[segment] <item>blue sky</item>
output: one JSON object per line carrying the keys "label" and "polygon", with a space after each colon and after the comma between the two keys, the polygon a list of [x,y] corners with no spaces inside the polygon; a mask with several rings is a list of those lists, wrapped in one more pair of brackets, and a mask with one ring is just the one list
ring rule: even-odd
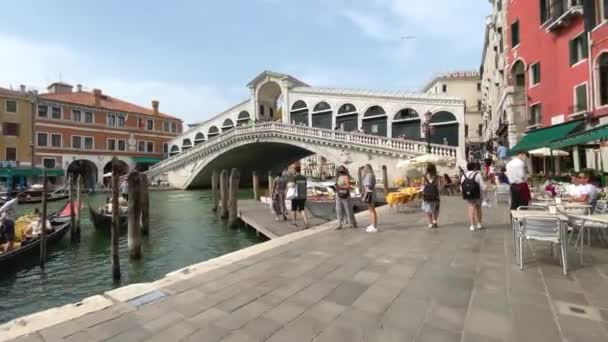
{"label": "blue sky", "polygon": [[[489,2],[474,0],[283,0],[117,1],[20,0],[4,3],[0,30],[0,85],[17,87],[21,83],[39,89],[59,79],[89,88],[100,88],[111,95],[149,106],[152,99],[160,100],[161,111],[175,115],[187,122],[200,121],[249,96],[246,84],[261,71],[266,70],[288,73],[311,85],[356,88],[417,90],[437,72],[479,68],[485,20],[490,11]],[[416,36],[405,41],[401,36]]]}

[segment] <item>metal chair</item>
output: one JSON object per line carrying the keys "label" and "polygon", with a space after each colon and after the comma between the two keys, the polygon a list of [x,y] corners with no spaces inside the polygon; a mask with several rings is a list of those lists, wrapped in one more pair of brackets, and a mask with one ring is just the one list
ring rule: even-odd
{"label": "metal chair", "polygon": [[563,267],[563,274],[567,276],[567,245],[565,242],[565,230],[559,218],[552,216],[538,216],[536,217],[527,217],[521,220],[521,226],[519,230],[519,262],[520,270],[523,270],[523,249],[524,241],[531,240],[543,241],[551,243],[551,253],[553,256],[553,244],[559,244],[561,253],[560,260]]}
{"label": "metal chair", "polygon": [[510,186],[506,184],[501,184],[497,185],[494,193],[495,197],[495,202],[498,207],[498,204],[501,199],[503,200],[510,206],[511,199]]}
{"label": "metal chair", "polygon": [[[517,256],[518,245],[517,242],[517,236],[519,229],[520,231],[521,222],[516,222],[516,221],[512,219],[512,226],[513,244],[514,254],[516,258]],[[531,210],[538,211],[546,211],[546,208],[542,206],[535,206],[532,205],[528,206],[521,206],[517,208],[517,211]]]}

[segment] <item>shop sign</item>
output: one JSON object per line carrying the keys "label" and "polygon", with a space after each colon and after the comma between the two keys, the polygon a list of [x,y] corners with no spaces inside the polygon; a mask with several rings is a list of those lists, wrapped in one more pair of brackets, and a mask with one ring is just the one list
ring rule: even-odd
{"label": "shop sign", "polygon": [[8,160],[0,160],[0,168],[15,168],[17,167],[17,163],[16,161]]}

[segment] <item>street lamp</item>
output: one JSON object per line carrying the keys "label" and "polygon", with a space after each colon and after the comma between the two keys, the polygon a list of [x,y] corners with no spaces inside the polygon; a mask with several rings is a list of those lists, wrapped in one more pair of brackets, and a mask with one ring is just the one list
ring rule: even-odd
{"label": "street lamp", "polygon": [[430,123],[432,113],[429,111],[424,114],[425,118],[423,125],[422,123],[422,128],[424,133],[424,137],[427,143],[427,154],[431,154],[431,136],[433,132],[433,128]]}

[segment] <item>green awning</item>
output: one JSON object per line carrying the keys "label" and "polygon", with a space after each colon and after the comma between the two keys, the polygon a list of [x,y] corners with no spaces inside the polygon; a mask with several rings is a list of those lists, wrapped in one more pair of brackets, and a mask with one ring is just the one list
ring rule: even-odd
{"label": "green awning", "polygon": [[522,152],[527,152],[539,148],[549,146],[550,143],[560,138],[568,135],[582,124],[582,121],[574,121],[535,130],[528,133],[512,148],[510,150],[510,154],[513,155]]}
{"label": "green awning", "polygon": [[[43,169],[33,168],[0,168],[0,177],[6,177],[21,176],[25,177],[32,176],[43,176]],[[65,174],[64,170],[60,169],[46,169],[48,176],[64,176]]]}
{"label": "green awning", "polygon": [[549,145],[552,149],[562,148],[571,146],[580,145],[593,141],[604,139],[608,139],[608,123],[582,132],[571,135],[561,139],[555,141]]}
{"label": "green awning", "polygon": [[149,157],[132,157],[132,158],[136,163],[145,164],[155,164],[161,161],[161,158]]}

